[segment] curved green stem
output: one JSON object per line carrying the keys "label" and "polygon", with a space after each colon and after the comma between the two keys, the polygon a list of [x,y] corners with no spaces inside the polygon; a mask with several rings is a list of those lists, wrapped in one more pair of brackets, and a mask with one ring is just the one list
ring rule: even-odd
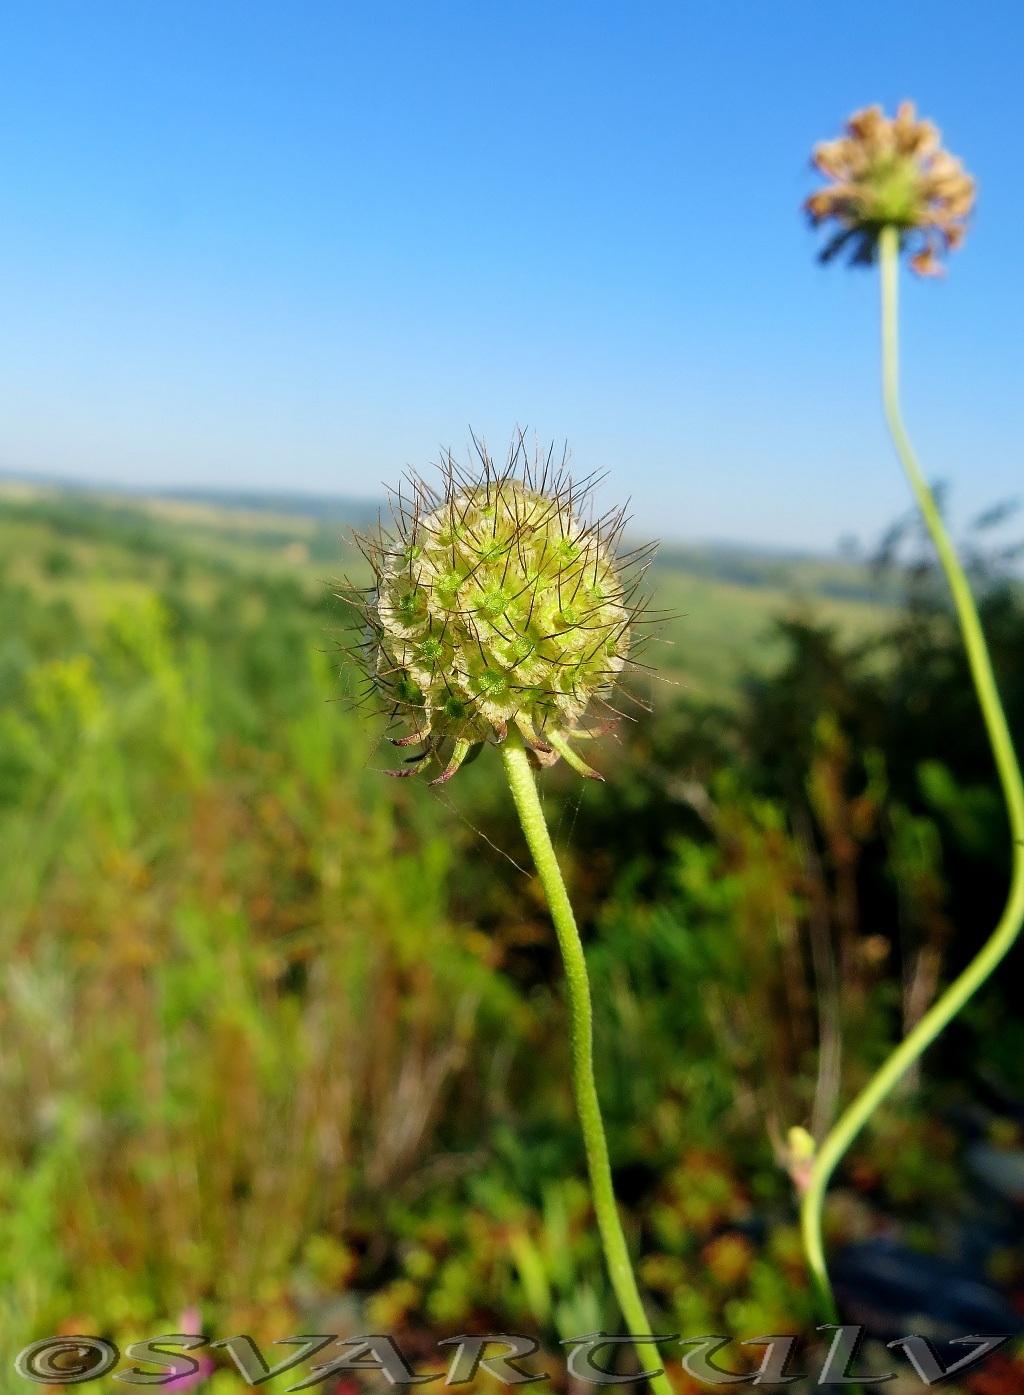
{"label": "curved green stem", "polygon": [[801,1220],[804,1249],[825,1312],[834,1319],[835,1306],[824,1257],[821,1222],[825,1190],[832,1173],[864,1124],[899,1080],[998,965],[1015,941],[1024,920],[1024,788],[974,599],[932,493],[922,473],[901,420],[898,396],[898,349],[897,322],[898,234],[895,228],[885,228],[880,239],[883,389],[887,421],[898,453],[937,550],[954,600],[974,683],[1006,803],[1012,840],[1012,872],[1008,898],[997,926],[983,948],[915,1026],[835,1124],[817,1153],[802,1205]]}
{"label": "curved green stem", "polygon": [[[633,1336],[648,1336],[650,1329],[636,1283],[614,1195],[607,1144],[598,1099],[593,1064],[591,996],[585,958],[575,919],[556,857],[525,748],[518,734],[510,732],[500,749],[517,812],[549,906],[563,960],[570,1007],[573,1084],[577,1110],[584,1139],[594,1207],[610,1279],[621,1310]],[[673,1388],[664,1373],[649,1381],[657,1395],[673,1395]],[[638,1347],[642,1367],[650,1352]]]}

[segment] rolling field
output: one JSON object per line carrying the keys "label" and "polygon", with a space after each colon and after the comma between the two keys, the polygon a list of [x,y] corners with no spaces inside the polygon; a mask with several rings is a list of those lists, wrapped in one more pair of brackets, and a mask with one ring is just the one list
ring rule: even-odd
{"label": "rolling field", "polygon": [[[83,618],[96,614],[102,596],[130,595],[174,582],[200,604],[212,597],[215,577],[257,575],[289,581],[308,604],[323,603],[338,580],[366,581],[368,573],[351,540],[351,527],[337,517],[345,508],[332,509],[333,517],[201,501],[52,490],[8,481],[0,483],[0,549],[9,581],[23,582],[42,598],[63,599]],[[666,682],[697,698],[730,702],[745,671],[770,669],[782,653],[773,625],[778,616],[797,615],[833,625],[843,638],[858,640],[882,629],[892,612],[873,591],[867,568],[857,563],[816,558],[778,557],[736,548],[662,548],[649,574],[653,612],[665,617],[642,657]],[[351,508],[358,526],[369,526],[370,509]]]}

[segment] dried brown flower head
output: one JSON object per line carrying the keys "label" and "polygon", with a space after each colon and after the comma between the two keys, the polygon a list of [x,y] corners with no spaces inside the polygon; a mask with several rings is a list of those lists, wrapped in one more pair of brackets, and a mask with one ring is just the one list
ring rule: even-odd
{"label": "dried brown flower head", "polygon": [[836,223],[838,227],[820,255],[827,263],[849,246],[852,264],[869,265],[876,260],[879,235],[886,226],[899,229],[901,248],[912,249],[911,268],[921,275],[941,275],[941,257],[962,243],[975,194],[975,181],[964,171],[961,161],[942,149],[940,133],[932,122],[917,119],[913,102],[903,102],[891,120],[878,105],[856,112],[847,120],[845,136],[815,146],[812,164],[833,182],[809,196],[804,206],[814,226]]}

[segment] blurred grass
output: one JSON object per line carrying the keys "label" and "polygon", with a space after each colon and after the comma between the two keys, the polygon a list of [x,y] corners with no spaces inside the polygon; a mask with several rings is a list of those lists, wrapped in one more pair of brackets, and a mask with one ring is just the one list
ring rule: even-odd
{"label": "blurred grass", "polygon": [[[596,1247],[570,1093],[559,969],[538,888],[504,856],[523,856],[487,754],[439,798],[376,773],[395,759],[348,701],[357,684],[338,647],[346,615],[329,582],[366,576],[337,519],[185,500],[143,500],[34,488],[7,481],[0,490],[0,1119],[0,1389],[16,1389],[9,1361],[25,1342],[60,1330],[105,1333],[121,1343],[178,1327],[180,1313],[197,1304],[214,1335],[250,1332],[263,1344],[294,1331],[396,1331],[413,1355],[434,1356],[439,1333],[534,1329],[548,1341],[617,1322]],[[598,1058],[617,1181],[659,1320],[695,1330],[788,1331],[810,1319],[787,1178],[766,1144],[765,1120],[802,1118],[814,1086],[811,1009],[764,924],[786,925],[796,944],[808,903],[784,809],[720,769],[722,710],[739,708],[740,678],[769,673],[788,651],[775,617],[817,617],[849,641],[882,631],[894,617],[855,563],[669,548],[651,572],[656,606],[671,615],[648,656],[665,678],[648,685],[663,716],[603,748],[608,785],[581,790],[556,770],[544,782],[594,970]],[[841,787],[853,760],[839,742],[814,752],[816,779]],[[693,778],[720,809],[715,839],[687,804]],[[884,1010],[858,1029],[869,1055],[887,1028]],[[911,1185],[915,1200],[956,1184],[937,1172]],[[763,1240],[751,1239],[754,1203],[773,1210]],[[243,1388],[223,1366],[214,1387]]]}

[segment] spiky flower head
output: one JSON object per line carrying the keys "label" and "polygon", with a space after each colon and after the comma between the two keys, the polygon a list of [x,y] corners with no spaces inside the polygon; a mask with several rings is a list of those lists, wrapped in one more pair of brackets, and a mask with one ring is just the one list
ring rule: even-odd
{"label": "spiky flower head", "polygon": [[356,538],[373,571],[375,584],[364,592],[346,591],[365,619],[363,663],[382,708],[405,734],[390,738],[397,747],[421,746],[396,775],[413,775],[433,760],[443,767],[433,785],[450,779],[472,748],[485,741],[501,742],[513,722],[537,764],[551,764],[560,756],[583,774],[600,779],[568,743],[601,732],[581,723],[593,703],[606,699],[627,661],[635,625],[644,604],[636,595],[650,552],[647,548],[622,559],[617,554],[625,519],[622,510],[594,519],[589,508],[593,479],[575,482],[562,464],[540,455],[530,465],[521,434],[513,443],[505,468],[498,470],[482,444],[477,444],[479,468],[465,472],[448,455],[437,488],[413,473],[391,500],[392,528]]}
{"label": "spiky flower head", "polygon": [[814,226],[839,225],[820,256],[827,263],[849,246],[852,264],[869,265],[876,260],[879,235],[886,226],[899,230],[901,247],[912,249],[911,268],[921,275],[941,275],[941,257],[962,243],[975,194],[975,183],[957,159],[941,148],[941,134],[931,121],[917,120],[913,102],[903,102],[892,120],[876,105],[854,113],[846,123],[846,134],[835,140],[816,145],[811,163],[832,182],[810,196],[804,206]]}

